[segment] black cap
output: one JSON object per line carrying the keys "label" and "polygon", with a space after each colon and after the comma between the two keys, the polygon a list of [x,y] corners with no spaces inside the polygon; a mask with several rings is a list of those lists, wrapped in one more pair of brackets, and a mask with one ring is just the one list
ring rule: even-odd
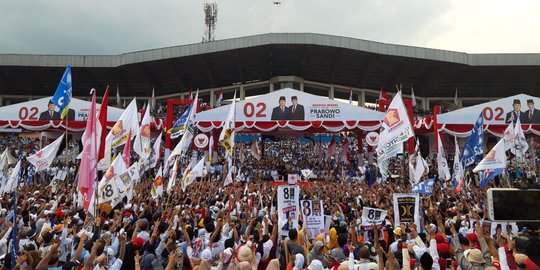
{"label": "black cap", "polygon": [[293,96],[292,95],[291,100],[298,100],[297,96]]}
{"label": "black cap", "polygon": [[514,99],[513,104],[513,105],[517,104],[521,104],[519,99]]}
{"label": "black cap", "polygon": [[52,100],[49,100],[48,105],[55,104]]}
{"label": "black cap", "polygon": [[280,96],[279,101],[284,100],[286,100],[285,96]]}
{"label": "black cap", "polygon": [[534,104],[534,103],[533,99],[528,99],[527,102],[527,104]]}
{"label": "black cap", "polygon": [[32,229],[28,230],[26,233],[26,237],[31,238],[32,238],[36,235],[36,231]]}

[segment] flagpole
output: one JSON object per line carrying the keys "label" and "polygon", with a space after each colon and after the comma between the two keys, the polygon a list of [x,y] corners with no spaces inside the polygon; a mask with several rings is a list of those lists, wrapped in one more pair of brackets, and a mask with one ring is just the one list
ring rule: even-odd
{"label": "flagpole", "polygon": [[[236,149],[235,145],[236,145],[235,139],[236,135],[235,129],[236,123],[236,94],[235,92],[233,103],[233,120],[232,127],[234,136],[233,137],[233,147],[232,151],[233,153],[233,157],[232,164],[235,169],[235,173],[237,174],[236,167],[235,168],[236,162]],[[234,177],[231,172],[231,178],[233,178],[233,184],[234,182]]]}

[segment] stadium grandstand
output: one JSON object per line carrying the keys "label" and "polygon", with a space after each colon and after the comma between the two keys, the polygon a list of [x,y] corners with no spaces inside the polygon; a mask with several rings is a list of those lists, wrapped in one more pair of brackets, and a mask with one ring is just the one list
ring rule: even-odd
{"label": "stadium grandstand", "polygon": [[238,90],[241,100],[287,87],[314,94],[347,101],[352,88],[354,103],[362,106],[377,101],[380,87],[389,92],[396,92],[396,85],[402,85],[405,98],[413,86],[420,109],[429,110],[435,105],[453,106],[456,88],[459,94],[459,105],[468,106],[519,93],[535,95],[540,85],[540,54],[475,54],[382,43],[345,37],[307,33],[271,33],[237,38],[112,55],[46,55],[0,54],[0,106],[52,95],[58,83],[58,78],[67,64],[71,64],[73,68],[73,96],[85,99],[90,88],[103,89],[108,85],[119,90],[122,99],[128,100],[136,96],[140,102],[149,98],[154,88],[158,101],[174,97],[185,97],[191,89],[199,89],[199,97],[210,106],[214,105],[217,89],[223,88],[224,100],[232,98],[234,90]]}

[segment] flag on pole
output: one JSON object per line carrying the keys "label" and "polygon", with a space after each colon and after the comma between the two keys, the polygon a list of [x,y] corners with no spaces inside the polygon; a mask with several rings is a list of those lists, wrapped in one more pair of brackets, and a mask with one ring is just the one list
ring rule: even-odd
{"label": "flag on pole", "polygon": [[232,158],[235,142],[235,122],[236,116],[235,118],[236,106],[236,91],[235,91],[232,103],[230,108],[222,130],[219,137],[219,141],[221,141],[223,146],[226,151],[226,155],[229,160],[232,160]]}
{"label": "flag on pole", "polygon": [[349,164],[350,158],[350,152],[348,142],[346,135],[344,135],[341,142],[341,147],[342,145],[340,156],[340,161],[346,164]]}
{"label": "flag on pole", "polygon": [[389,94],[381,87],[380,89],[379,100],[389,100],[390,98]]}
{"label": "flag on pole", "polygon": [[425,195],[429,195],[432,194],[433,190],[433,187],[435,182],[435,178],[429,178],[431,179],[426,179],[426,180],[412,185],[412,193],[417,193]]}
{"label": "flag on pole", "polygon": [[437,161],[438,173],[439,179],[445,180],[449,180],[451,178],[450,171],[448,165],[447,158],[446,160],[444,148],[442,141],[441,136],[439,132],[437,132],[438,147],[437,148]]}
{"label": "flag on pole", "polygon": [[186,123],[191,115],[192,107],[192,105],[189,105],[181,116],[177,119],[173,125],[166,133],[171,134],[171,138],[173,139],[178,137],[184,134],[186,126]]}
{"label": "flag on pole", "polygon": [[215,107],[220,107],[221,105],[221,103],[223,99],[223,93],[222,88],[219,88],[217,94],[215,105]]}
{"label": "flag on pole", "polygon": [[122,157],[126,165],[126,167],[129,167],[131,163],[131,131],[130,133],[129,131],[127,140],[124,146],[123,152],[122,153]]}
{"label": "flag on pole", "polygon": [[412,106],[415,107],[416,105],[416,100],[414,92],[414,90],[411,86],[411,94]]}
{"label": "flag on pole", "polygon": [[455,105],[459,105],[458,94],[458,88],[456,88],[455,93],[454,99],[454,103]]}
{"label": "flag on pole", "polygon": [[515,138],[514,125],[511,123],[509,123],[503,134],[503,138],[505,145],[505,151],[509,150],[513,150],[515,145]]}
{"label": "flag on pole", "polygon": [[21,169],[21,160],[19,160],[16,165],[12,170],[5,187],[3,191],[4,193],[15,192],[18,185]]}
{"label": "flag on pole", "polygon": [[326,159],[330,159],[333,155],[334,156],[336,149],[336,141],[335,136],[333,136],[327,148],[325,157]]}
{"label": "flag on pole", "polygon": [[191,144],[194,135],[194,131],[192,126],[194,122],[196,113],[198,106],[198,90],[191,106],[192,108],[190,111],[189,115],[184,124],[184,133],[182,137],[178,143],[170,154],[168,158],[166,167],[169,167],[174,157],[183,155],[188,149]]}
{"label": "flag on pole", "polygon": [[178,171],[178,159],[176,158],[175,157],[173,161],[174,163],[174,164],[170,172],[168,173],[169,179],[167,187],[167,192],[170,193],[173,189],[176,184],[176,180]]}
{"label": "flag on pole", "polygon": [[69,110],[69,106],[72,96],[72,85],[71,66],[68,64],[66,68],[54,94],[51,100],[59,109],[60,114],[62,120],[66,116]]}
{"label": "flag on pole", "polygon": [[423,157],[422,158],[421,152],[419,149],[419,141],[417,141],[416,148],[415,153],[416,151],[416,165],[414,173],[414,183],[418,184],[421,179],[425,173],[426,174],[429,170],[429,168],[427,163]]}
{"label": "flag on pole", "polygon": [[353,92],[351,87],[350,89],[349,100],[349,104],[352,104],[353,96]]}
{"label": "flag on pole", "polygon": [[227,173],[224,183],[224,187],[225,186],[232,184],[233,182],[232,172],[233,166],[230,166]]}
{"label": "flag on pole", "polygon": [[185,170],[182,182],[182,188],[184,192],[186,188],[186,187],[192,184],[196,179],[196,177],[204,177],[203,173],[204,165],[204,158],[201,158],[200,160],[193,168]]}
{"label": "flag on pole", "polygon": [[[83,201],[83,208],[88,212],[90,204],[94,191],[94,185],[97,175],[98,150],[97,131],[96,106],[95,90],[92,94],[92,100],[85,131],[82,142],[83,142],[83,148],[79,170],[78,187],[82,195]],[[103,129],[107,129],[104,126]],[[100,113],[100,119],[101,117],[101,112]],[[106,115],[106,108],[105,113]]]}
{"label": "flag on pole", "polygon": [[11,254],[11,268],[15,270],[16,266],[18,253],[18,247],[19,245],[17,241],[18,231],[17,210],[17,192],[13,191],[13,218],[12,222],[13,226],[12,233],[12,237],[11,250],[10,248]]}
{"label": "flag on pole", "polygon": [[130,131],[132,136],[139,136],[139,126],[137,110],[136,99],[134,98],[129,105],[124,111],[118,120],[109,132],[106,138],[105,143],[105,153],[103,159],[99,161],[98,169],[103,170],[109,167],[111,159],[111,155],[112,149],[122,145],[127,141],[128,133],[129,135]]}
{"label": "flag on pole", "polygon": [[189,99],[192,100],[193,100],[192,89],[193,88],[190,88],[189,93]]}
{"label": "flag on pole", "polygon": [[64,134],[63,134],[54,141],[54,142],[48,145],[31,156],[27,157],[27,161],[36,167],[36,171],[38,172],[48,168],[51,166],[53,161],[64,138]]}
{"label": "flag on pole", "polygon": [[464,172],[462,163],[460,160],[460,152],[458,142],[456,137],[454,137],[455,141],[455,150],[453,168],[453,173],[452,178],[454,185],[454,190],[456,193],[460,192],[464,184]]}
{"label": "flag on pole", "polygon": [[208,159],[211,163],[212,159],[214,146],[214,138],[213,134],[210,134],[209,138],[208,151]]}
{"label": "flag on pole", "polygon": [[148,163],[149,164],[144,166],[145,170],[149,168],[154,168],[156,167],[160,157],[161,151],[162,132],[157,138],[156,138],[152,147],[150,157],[146,160],[142,160],[146,163]]}
{"label": "flag on pole", "polygon": [[153,199],[157,199],[158,197],[163,195],[163,187],[162,170],[162,166],[160,166],[160,167],[157,171],[156,176],[152,184],[152,188],[151,192],[152,196]]}
{"label": "flag on pole", "polygon": [[121,155],[117,155],[103,176],[99,183],[98,188],[98,193],[99,201],[102,202],[116,201],[120,196],[118,187],[116,183],[116,177],[123,174],[127,171],[127,167],[125,162]]}
{"label": "flag on pole", "polygon": [[[393,157],[403,149],[403,142],[414,136],[414,132],[411,124],[401,96],[401,92],[398,92],[393,99],[386,112],[382,125],[378,144],[376,148],[377,158],[379,165],[385,160]],[[381,174],[386,177],[390,175],[387,167],[381,167]]]}
{"label": "flag on pole", "polygon": [[514,146],[511,150],[511,152],[515,155],[518,160],[523,160],[527,151],[529,147],[525,136],[521,126],[520,118],[518,116],[518,118],[515,125],[514,132]]}
{"label": "flag on pole", "polygon": [[134,143],[134,151],[143,159],[147,159],[151,152],[151,131],[150,126],[151,122],[150,109],[150,103],[146,110],[143,119],[142,119],[139,131],[139,135],[135,138]]}
{"label": "flag on pole", "polygon": [[155,91],[154,87],[152,90],[151,105],[151,109],[154,110],[155,110],[156,106],[156,102],[155,93],[154,89]]}
{"label": "flag on pole", "polygon": [[498,175],[502,174],[502,173],[506,167],[506,158],[504,140],[501,139],[486,155],[473,170],[473,172],[484,171],[480,176],[480,186],[482,187],[486,186],[489,180]]}
{"label": "flag on pole", "polygon": [[483,127],[483,117],[481,112],[474,126],[471,134],[468,138],[463,150],[461,163],[462,162],[464,168],[477,162],[482,159],[483,155],[483,134],[484,136]]}
{"label": "flag on pole", "polygon": [[121,97],[120,99],[119,88],[117,84],[116,100],[117,106],[117,107],[121,107],[122,106]]}
{"label": "flag on pole", "polygon": [[98,142],[97,140],[97,145],[99,145],[99,150],[97,158],[98,161],[102,159],[104,157],[105,151],[105,145],[106,147],[105,141],[107,134],[107,122],[108,104],[108,100],[109,92],[108,94],[109,86],[107,86],[105,93],[104,93],[100,107],[99,114],[99,120],[97,128],[97,135],[99,138]]}
{"label": "flag on pole", "polygon": [[261,156],[259,148],[257,139],[254,136],[251,146],[251,153],[252,157],[256,159],[256,160],[260,160],[261,158]]}

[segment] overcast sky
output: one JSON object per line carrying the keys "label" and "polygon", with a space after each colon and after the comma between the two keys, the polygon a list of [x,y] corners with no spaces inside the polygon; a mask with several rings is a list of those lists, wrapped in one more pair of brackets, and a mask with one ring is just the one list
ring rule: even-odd
{"label": "overcast sky", "polygon": [[[540,1],[534,0],[309,0],[281,0],[281,5],[274,5],[272,0],[218,0],[218,20],[215,39],[221,39],[273,32],[311,32],[358,38],[381,42],[475,53],[540,52]],[[114,54],[201,42],[204,29],[203,1],[187,0],[100,0],[84,1],[62,0],[30,1],[20,0],[0,0],[0,53],[63,54]]]}

